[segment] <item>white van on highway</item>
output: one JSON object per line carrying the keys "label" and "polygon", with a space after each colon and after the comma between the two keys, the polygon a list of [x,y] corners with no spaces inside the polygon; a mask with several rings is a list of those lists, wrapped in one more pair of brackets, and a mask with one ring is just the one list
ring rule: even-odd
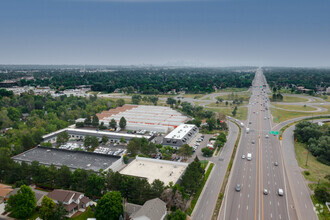
{"label": "white van on highway", "polygon": [[252,157],[252,154],[250,153],[248,153],[246,159],[247,157],[247,160],[251,161]]}

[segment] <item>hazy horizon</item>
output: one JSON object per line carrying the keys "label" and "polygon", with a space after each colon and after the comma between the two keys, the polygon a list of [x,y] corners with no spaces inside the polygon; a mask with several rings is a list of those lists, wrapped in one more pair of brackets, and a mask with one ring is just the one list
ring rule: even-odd
{"label": "hazy horizon", "polygon": [[7,65],[92,65],[127,66],[133,65],[214,67],[262,66],[285,67],[309,67],[328,68],[330,55],[330,2],[323,0],[310,1],[302,0],[294,0],[289,2],[282,0],[275,1],[247,0],[175,0],[171,1],[153,0],[34,0],[27,1],[12,0],[2,0],[0,4],[1,29],[2,33],[0,44],[0,63]]}

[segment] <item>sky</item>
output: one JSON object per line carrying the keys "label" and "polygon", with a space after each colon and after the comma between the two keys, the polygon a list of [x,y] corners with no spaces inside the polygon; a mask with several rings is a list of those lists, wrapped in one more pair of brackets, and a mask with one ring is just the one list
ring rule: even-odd
{"label": "sky", "polygon": [[285,66],[330,67],[330,0],[325,0],[0,0],[0,64],[72,64],[115,65],[189,65],[212,66]]}

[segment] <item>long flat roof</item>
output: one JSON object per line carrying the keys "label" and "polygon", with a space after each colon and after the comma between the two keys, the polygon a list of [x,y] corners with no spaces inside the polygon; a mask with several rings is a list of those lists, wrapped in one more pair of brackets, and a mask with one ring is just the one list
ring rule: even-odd
{"label": "long flat roof", "polygon": [[182,124],[180,125],[167,135],[166,134],[165,138],[172,139],[179,139],[179,140],[181,139],[195,127],[195,125],[189,124]]}
{"label": "long flat roof", "polygon": [[65,165],[72,169],[77,169],[79,168],[87,170],[92,170],[97,172],[101,169],[105,170],[111,166],[115,162],[121,158],[120,156],[116,156],[99,154],[87,152],[75,151],[71,151],[63,149],[50,148],[42,147],[36,147],[13,157],[12,158],[16,161],[24,161],[30,163],[33,161],[37,161],[41,164],[47,165],[48,166],[52,164],[58,167]]}
{"label": "long flat roof", "polygon": [[170,161],[153,159],[149,158],[138,157],[133,161],[126,167],[120,171],[121,174],[134,176],[146,178],[150,184],[157,179],[161,180],[166,186],[171,182],[176,183],[184,172],[189,163],[176,162]]}
{"label": "long flat roof", "polygon": [[43,139],[46,139],[55,135],[57,135],[62,132],[65,131],[69,133],[72,133],[84,135],[99,135],[104,136],[102,135],[110,136],[132,138],[142,138],[144,137],[149,140],[152,137],[148,135],[141,135],[122,133],[112,132],[102,131],[90,130],[84,129],[66,128],[65,128],[43,136]]}

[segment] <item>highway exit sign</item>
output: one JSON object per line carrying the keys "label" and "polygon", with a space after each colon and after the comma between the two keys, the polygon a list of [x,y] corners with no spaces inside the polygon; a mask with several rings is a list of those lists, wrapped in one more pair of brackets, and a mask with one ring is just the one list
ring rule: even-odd
{"label": "highway exit sign", "polygon": [[262,88],[262,86],[259,87]]}
{"label": "highway exit sign", "polygon": [[269,134],[278,135],[279,135],[279,131],[270,131]]}

